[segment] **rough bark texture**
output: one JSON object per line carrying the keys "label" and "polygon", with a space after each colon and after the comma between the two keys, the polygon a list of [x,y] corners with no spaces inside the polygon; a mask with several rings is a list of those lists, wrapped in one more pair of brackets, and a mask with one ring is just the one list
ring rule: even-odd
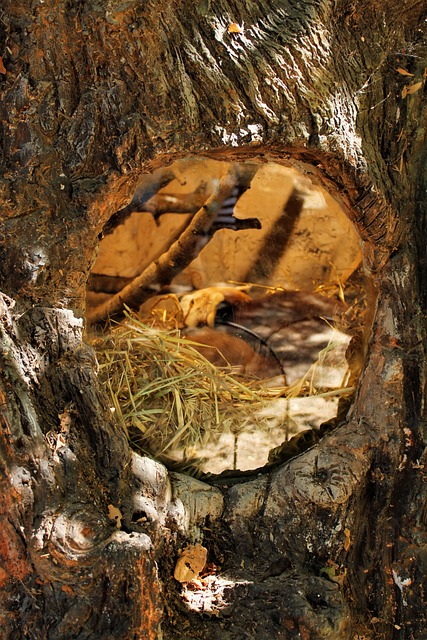
{"label": "rough bark texture", "polygon": [[[6,0],[0,13],[1,66],[0,277],[1,302],[0,563],[0,623],[4,640],[151,638],[162,638],[257,639],[425,638],[427,618],[423,603],[427,566],[427,509],[425,481],[426,309],[426,45],[424,1],[243,0],[189,1]],[[298,167],[340,199],[363,239],[365,264],[375,275],[379,296],[366,365],[348,422],[312,449],[269,474],[221,491],[167,472],[160,466],[131,454],[98,387],[94,354],[83,340],[84,290],[101,229],[113,214],[128,205],[139,174],[191,153],[223,158],[273,160]],[[177,546],[193,541],[198,532],[230,580],[226,598],[229,605],[219,616],[188,614],[171,577]],[[109,504],[124,514],[120,530],[109,516]],[[419,89],[403,97],[402,90],[411,83]],[[229,33],[231,22],[241,25],[241,33]],[[329,567],[335,568],[339,580],[330,581]]]}

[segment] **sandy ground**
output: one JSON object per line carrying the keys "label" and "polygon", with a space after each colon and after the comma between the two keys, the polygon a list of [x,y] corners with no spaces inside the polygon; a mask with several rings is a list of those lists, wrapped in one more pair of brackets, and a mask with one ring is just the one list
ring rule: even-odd
{"label": "sandy ground", "polygon": [[[337,411],[338,396],[309,395],[308,397],[281,397],[269,400],[262,412],[263,417],[268,417],[268,426],[257,427],[257,416],[254,421],[251,416],[242,415],[242,423],[238,434],[226,433],[221,436],[218,442],[211,444],[203,450],[197,451],[197,455],[206,459],[202,467],[203,472],[219,473],[226,469],[253,469],[264,465],[268,460],[269,451],[302,430],[319,427],[321,423],[335,416]],[[266,339],[281,363],[288,385],[296,385],[303,377],[314,394],[329,393],[342,388],[346,377],[347,367],[344,353],[351,337],[341,332],[333,329],[327,321],[317,318],[294,323],[277,331],[271,337],[272,318],[268,316],[250,323],[251,329]],[[269,382],[269,386],[280,389],[283,379],[279,374],[276,379]],[[266,355],[266,347],[262,348]]]}

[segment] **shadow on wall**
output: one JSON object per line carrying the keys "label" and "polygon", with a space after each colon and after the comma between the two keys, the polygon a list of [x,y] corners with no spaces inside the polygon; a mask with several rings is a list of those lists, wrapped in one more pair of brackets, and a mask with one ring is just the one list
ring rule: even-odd
{"label": "shadow on wall", "polygon": [[[330,280],[345,282],[361,261],[359,238],[352,225],[335,200],[322,188],[312,184],[309,178],[291,168],[271,163],[259,166],[248,187],[237,200],[233,214],[236,220],[258,219],[262,229],[252,228],[235,230],[220,227],[188,267],[174,279],[174,283],[195,288],[205,287],[220,282],[232,281],[259,283],[287,289],[302,289],[310,291]],[[156,258],[161,255],[203,202],[214,190],[222,173],[229,164],[208,159],[190,158],[174,163],[169,169],[177,176],[145,203],[146,212],[136,211],[101,242],[98,257],[93,268],[93,273],[132,278],[137,275]],[[146,178],[142,177],[133,202],[138,202],[138,194],[144,191]],[[156,206],[161,208],[162,215],[155,220],[151,212]],[[179,213],[168,213],[168,202],[172,212],[180,208]]]}

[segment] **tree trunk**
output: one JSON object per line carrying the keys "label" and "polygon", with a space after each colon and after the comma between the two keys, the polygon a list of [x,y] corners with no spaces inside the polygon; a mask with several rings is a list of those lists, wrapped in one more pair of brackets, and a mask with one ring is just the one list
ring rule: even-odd
{"label": "tree trunk", "polygon": [[[426,415],[426,147],[425,143],[427,55],[424,2],[302,0],[169,2],[48,0],[6,0],[0,15],[1,165],[0,290],[1,368],[0,497],[0,620],[5,640],[149,638],[259,639],[426,638],[427,618],[423,601],[427,573]],[[366,270],[374,277],[378,296],[366,363],[347,422],[311,449],[271,472],[220,488],[168,472],[161,465],[132,453],[115,422],[98,382],[96,358],[84,339],[85,287],[101,231],[113,215],[129,204],[139,175],[188,155],[261,162],[272,160],[298,168],[339,199],[362,239]],[[190,612],[172,575],[178,549],[200,538],[227,580],[217,598],[224,606]]]}

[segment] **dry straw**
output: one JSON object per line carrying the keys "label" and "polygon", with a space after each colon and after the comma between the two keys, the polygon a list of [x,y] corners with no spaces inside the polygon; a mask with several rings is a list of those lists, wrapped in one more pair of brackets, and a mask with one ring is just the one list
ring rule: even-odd
{"label": "dry straw", "polygon": [[256,422],[258,427],[268,429],[269,421],[255,415],[265,404],[262,388],[254,381],[241,378],[213,365],[196,350],[196,343],[181,336],[179,330],[161,330],[147,326],[129,312],[122,324],[114,325],[106,336],[96,338],[94,342],[100,367],[99,375],[109,396],[119,424],[125,429],[133,445],[138,449],[166,463],[179,461],[184,465],[196,454],[197,450],[218,439],[221,434],[228,431],[237,435],[247,424]]}
{"label": "dry straw", "polygon": [[[94,340],[100,367],[99,376],[109,396],[118,422],[126,432],[134,448],[180,470],[190,467],[200,467],[204,461],[197,458],[197,452],[208,445],[216,443],[221,435],[228,432],[233,434],[236,448],[239,434],[250,427],[268,433],[274,426],[274,421],[262,409],[274,398],[285,397],[289,399],[310,396],[337,398],[350,394],[355,388],[347,386],[346,375],[339,389],[323,389],[317,372],[334,354],[336,345],[332,342],[319,352],[316,360],[301,378],[288,387],[275,388],[233,373],[231,368],[219,368],[209,362],[197,349],[200,345],[182,336],[178,329],[161,329],[144,324],[134,315],[128,311],[123,322],[109,327],[108,333]],[[347,367],[343,354],[340,362],[335,361],[334,366]]]}

